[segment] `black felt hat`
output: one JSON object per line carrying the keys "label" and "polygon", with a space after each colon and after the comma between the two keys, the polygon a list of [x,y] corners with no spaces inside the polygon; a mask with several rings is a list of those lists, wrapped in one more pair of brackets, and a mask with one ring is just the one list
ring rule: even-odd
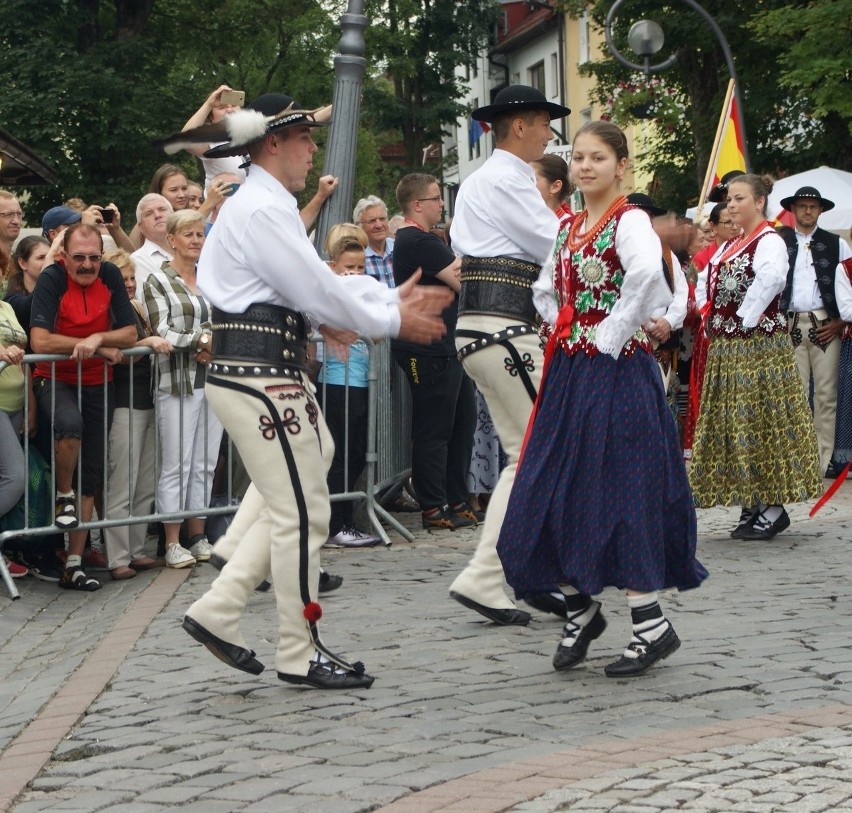
{"label": "black felt hat", "polygon": [[269,134],[296,125],[315,127],[327,126],[329,121],[316,121],[317,110],[303,110],[292,97],[281,93],[267,93],[258,97],[243,108],[234,111],[215,123],[209,123],[159,139],[154,142],[168,154],[173,154],[191,145],[206,144],[218,144],[204,153],[206,158],[215,158],[245,155],[250,146]]}
{"label": "black felt hat", "polygon": [[832,201],[822,198],[818,190],[814,187],[806,186],[798,189],[793,196],[785,198],[780,201],[783,208],[788,211],[792,211],[793,204],[799,199],[814,199],[819,201],[823,211],[828,211],[834,208],[835,205]]}
{"label": "black felt hat", "polygon": [[502,113],[511,112],[520,112],[530,110],[541,110],[547,112],[551,120],[561,118],[567,115],[571,112],[569,108],[548,101],[543,93],[535,88],[523,85],[510,85],[500,90],[495,97],[492,104],[478,108],[472,112],[471,119],[488,123],[493,122],[494,117]]}
{"label": "black felt hat", "polygon": [[733,170],[724,174],[718,184],[712,188],[707,197],[708,202],[718,203],[726,201],[727,191],[728,186],[735,178],[745,174],[743,170]]}
{"label": "black felt hat", "polygon": [[651,197],[643,193],[634,192],[627,195],[627,202],[644,210],[652,217],[661,216],[667,214],[667,210],[659,207],[655,205]]}

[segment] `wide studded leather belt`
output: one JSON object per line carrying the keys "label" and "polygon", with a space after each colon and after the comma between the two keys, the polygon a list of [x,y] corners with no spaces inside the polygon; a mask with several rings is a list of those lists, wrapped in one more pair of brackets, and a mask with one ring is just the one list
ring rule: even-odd
{"label": "wide studded leather belt", "polygon": [[256,365],[268,365],[273,368],[283,367],[308,370],[307,345],[307,327],[305,319],[301,313],[281,306],[255,303],[242,313],[229,313],[214,307],[212,315],[213,326],[212,355],[214,360],[244,361]]}
{"label": "wide studded leather belt", "polygon": [[539,265],[508,257],[477,258],[463,256],[460,280],[461,286],[458,309],[458,315],[481,315],[507,317],[531,324],[536,322],[536,311],[533,304],[531,287],[540,273]]}

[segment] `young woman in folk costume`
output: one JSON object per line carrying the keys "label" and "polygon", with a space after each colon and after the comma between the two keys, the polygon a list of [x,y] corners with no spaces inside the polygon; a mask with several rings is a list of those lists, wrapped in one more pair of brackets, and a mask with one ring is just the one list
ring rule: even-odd
{"label": "young woman in folk costume", "polygon": [[707,281],[708,311],[704,327],[709,343],[690,476],[696,506],[741,505],[741,515],[731,537],[748,539],[770,539],[791,524],[783,503],[802,501],[821,495],[822,489],[815,431],[788,335],[786,316],[778,311],[779,296],[785,285],[789,263],[785,243],[765,218],[766,201],[771,190],[771,181],[752,174],[739,176],[728,185],[728,215],[743,230],[741,235],[723,244],[710,260]]}
{"label": "young woman in folk costume", "polygon": [[506,576],[519,598],[544,591],[564,594],[568,617],[553,663],[557,671],[572,667],[584,660],[589,645],[607,627],[599,602],[590,598],[610,585],[626,591],[634,633],[624,654],[604,670],[609,677],[638,676],[681,644],[658,603],[658,590],[696,588],[708,573],[695,558],[696,519],[675,425],[649,341],[642,327],[656,308],[666,306],[672,297],[662,270],[662,248],[645,211],[629,205],[619,189],[629,159],[623,131],[608,122],[593,122],[581,128],[573,141],[571,178],[585,197],[586,210],[562,220],[553,258],[534,287],[534,298],[549,335],[544,378],[498,546]]}

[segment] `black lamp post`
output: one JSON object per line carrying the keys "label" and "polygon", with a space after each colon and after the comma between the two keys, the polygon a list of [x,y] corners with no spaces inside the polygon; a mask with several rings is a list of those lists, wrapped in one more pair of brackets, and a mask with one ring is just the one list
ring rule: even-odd
{"label": "black lamp post", "polygon": [[[642,20],[633,24],[628,34],[629,47],[642,58],[644,64],[637,64],[626,59],[617,49],[612,38],[612,25],[618,9],[626,0],[616,0],[608,12],[605,24],[605,37],[607,45],[614,58],[621,64],[633,70],[642,71],[648,76],[652,73],[664,71],[673,65],[677,58],[676,54],[656,65],[650,64],[651,57],[662,49],[664,42],[663,30],[657,23],[647,20]],[[734,93],[742,125],[745,131],[744,111],[740,94],[739,84],[730,47],[722,31],[712,16],[694,0],[681,0],[702,17],[714,33],[722,49],[730,76],[734,83]],[[747,143],[746,139],[743,144],[743,151],[746,167],[750,166]]]}

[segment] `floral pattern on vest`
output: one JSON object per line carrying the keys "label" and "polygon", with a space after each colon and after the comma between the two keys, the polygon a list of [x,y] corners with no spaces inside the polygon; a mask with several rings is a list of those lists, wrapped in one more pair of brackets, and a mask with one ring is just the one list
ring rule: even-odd
{"label": "floral pattern on vest", "polygon": [[766,308],[763,316],[755,328],[744,328],[741,318],[736,313],[754,279],[755,274],[753,266],[755,253],[760,240],[765,236],[774,232],[770,229],[761,233],[740,251],[717,267],[712,267],[708,276],[708,300],[711,304],[707,322],[707,332],[709,336],[744,337],[755,335],[758,331],[767,335],[787,330],[787,323],[779,308],[780,295],[776,296]]}
{"label": "floral pattern on vest", "polygon": [[[558,296],[560,306],[572,301],[575,312],[569,336],[559,339],[559,345],[567,355],[572,355],[581,351],[590,356],[596,355],[600,352],[595,345],[597,325],[609,315],[619,298],[624,278],[624,272],[615,249],[616,232],[621,216],[632,207],[622,207],[610,220],[597,236],[572,255],[566,247],[561,255],[557,274]],[[622,355],[631,355],[640,348],[650,353],[653,349],[644,330],[639,328],[622,348]]]}

